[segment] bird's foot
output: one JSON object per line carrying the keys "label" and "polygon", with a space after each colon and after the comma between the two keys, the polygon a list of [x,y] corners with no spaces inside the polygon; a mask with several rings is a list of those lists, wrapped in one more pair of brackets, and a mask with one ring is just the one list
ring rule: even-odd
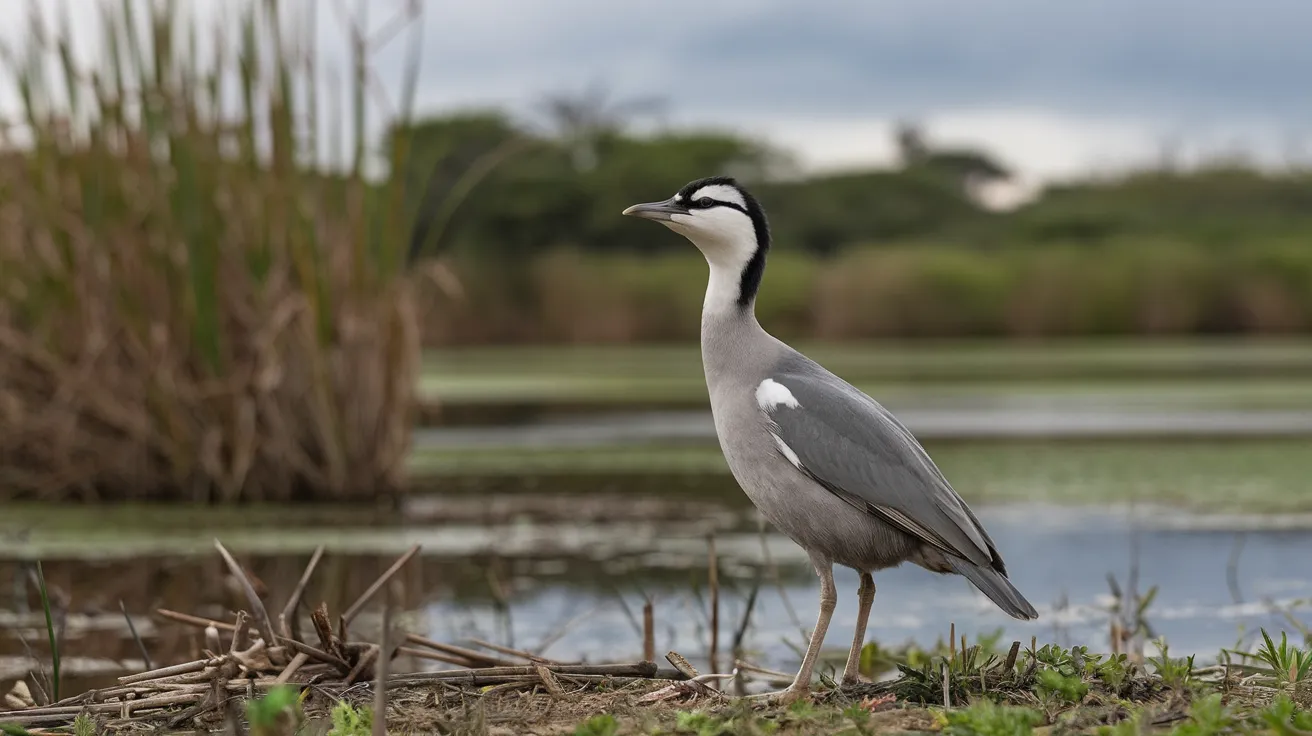
{"label": "bird's foot", "polygon": [[803,699],[809,698],[811,694],[809,688],[794,685],[780,691],[754,694],[746,696],[748,699],[772,706],[786,706]]}
{"label": "bird's foot", "polygon": [[858,684],[862,682],[860,675],[855,671],[853,672],[844,672],[844,673],[839,683],[839,688],[847,688]]}

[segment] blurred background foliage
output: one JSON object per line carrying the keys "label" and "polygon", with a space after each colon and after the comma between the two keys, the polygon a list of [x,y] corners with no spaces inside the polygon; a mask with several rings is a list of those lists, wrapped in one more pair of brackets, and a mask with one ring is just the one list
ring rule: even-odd
{"label": "blurred background foliage", "polygon": [[[1312,178],[1306,170],[1264,171],[1235,158],[1184,168],[1163,163],[1153,169],[1051,184],[1020,205],[1004,209],[987,205],[988,188],[1009,183],[1009,167],[983,151],[938,147],[910,123],[895,131],[899,160],[896,166],[804,174],[786,151],[731,131],[647,125],[633,108],[591,91],[548,99],[542,124],[523,122],[495,109],[469,110],[423,120],[390,134],[412,138],[414,150],[404,173],[417,253],[445,258],[461,279],[461,298],[430,293],[424,313],[426,343],[657,341],[695,338],[706,266],[681,238],[618,214],[626,205],[665,197],[694,177],[721,173],[735,174],[758,194],[771,218],[775,249],[757,309],[770,328],[785,337],[807,336],[834,340],[897,337],[1286,333],[1305,330],[1312,321]],[[487,174],[471,186],[466,172],[488,160]],[[452,191],[462,195],[452,212]]]}

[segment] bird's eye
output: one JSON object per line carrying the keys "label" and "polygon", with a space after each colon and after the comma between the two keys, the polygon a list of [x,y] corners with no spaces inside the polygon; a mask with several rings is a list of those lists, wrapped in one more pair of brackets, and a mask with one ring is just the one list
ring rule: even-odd
{"label": "bird's eye", "polygon": [[713,200],[707,197],[704,197],[697,200],[696,204],[702,208],[709,208],[715,204]]}

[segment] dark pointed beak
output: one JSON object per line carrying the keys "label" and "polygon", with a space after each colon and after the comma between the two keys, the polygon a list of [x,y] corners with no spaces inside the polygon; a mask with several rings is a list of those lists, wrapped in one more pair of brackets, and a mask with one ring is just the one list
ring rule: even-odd
{"label": "dark pointed beak", "polygon": [[675,214],[688,214],[688,208],[672,199],[661,202],[635,204],[623,210],[622,214],[659,221],[670,221]]}

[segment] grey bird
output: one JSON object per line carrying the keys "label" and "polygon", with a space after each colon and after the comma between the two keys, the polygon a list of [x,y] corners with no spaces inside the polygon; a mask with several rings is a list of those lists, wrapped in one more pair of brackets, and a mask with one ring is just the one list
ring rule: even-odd
{"label": "grey bird", "polygon": [[691,182],[668,200],[629,206],[622,214],[657,221],[694,243],[711,267],[702,313],[701,350],[716,433],[731,473],[764,517],[807,552],[821,583],[819,615],[796,678],[788,689],[770,695],[785,702],[808,694],[815,663],[837,601],[832,571],[835,562],[859,572],[857,629],[843,675],[844,685],[857,681],[859,656],[875,591],[872,573],[909,561],[931,571],[963,575],[1006,613],[1018,619],[1037,619],[1037,611],[1009,581],[1004,563],[992,539],[909,430],[878,402],[765,331],[755,317],[754,306],[771,240],[767,220],[757,200],[731,177],[710,177]]}

